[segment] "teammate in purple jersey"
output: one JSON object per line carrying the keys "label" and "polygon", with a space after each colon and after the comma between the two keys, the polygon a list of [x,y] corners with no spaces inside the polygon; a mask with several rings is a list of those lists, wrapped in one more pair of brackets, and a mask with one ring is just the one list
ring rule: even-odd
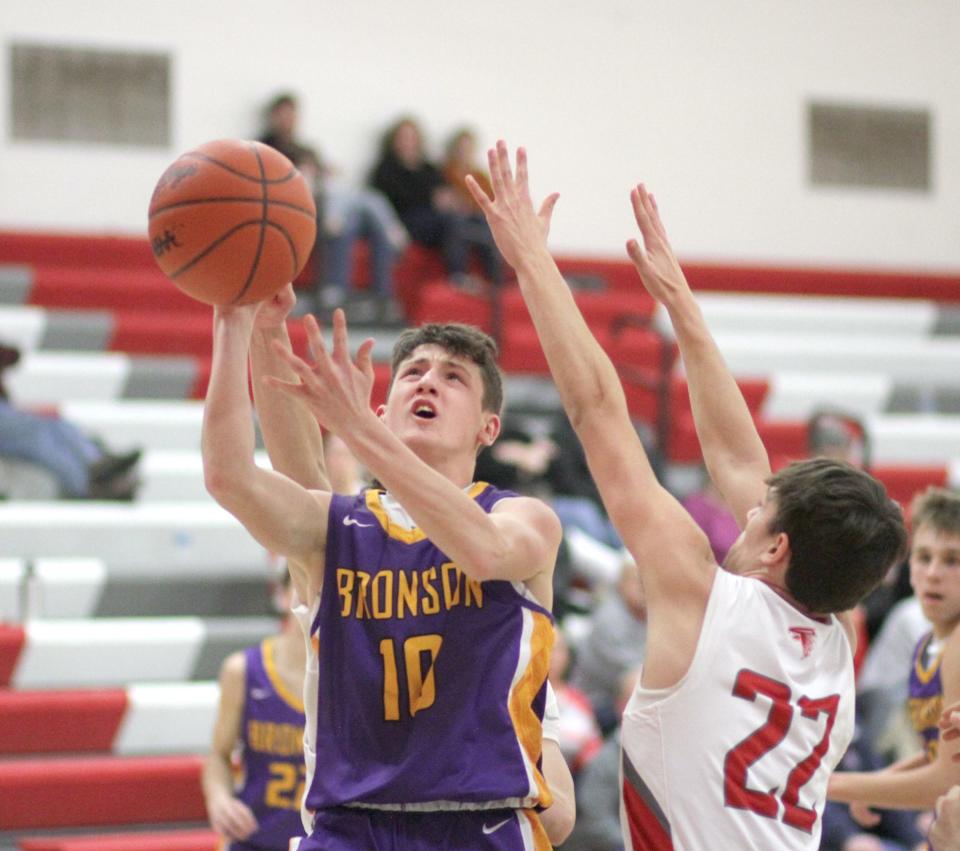
{"label": "teammate in purple jersey", "polygon": [[868,825],[879,818],[865,808],[929,809],[951,786],[960,782],[960,739],[940,734],[938,723],[945,706],[960,700],[960,584],[960,495],[943,489],[930,488],[914,499],[911,512],[913,530],[909,560],[911,585],[933,630],[918,641],[909,675],[908,707],[913,725],[923,741],[925,750],[877,773],[839,772],[833,775],[829,788],[829,798],[853,804],[851,810],[860,822]]}
{"label": "teammate in purple jersey", "polygon": [[[204,766],[203,787],[210,825],[225,838],[227,851],[286,851],[292,838],[304,835],[300,815],[305,779],[303,752],[304,715],[302,693],[306,654],[303,636],[292,618],[287,618],[281,633],[227,657],[220,670],[220,700],[211,749]],[[285,575],[279,595],[283,612],[289,609],[289,575]]]}
{"label": "teammate in purple jersey", "polygon": [[[306,719],[317,731],[306,742],[308,772],[315,767],[308,797],[316,806],[303,848],[547,848],[550,844],[534,811],[552,800],[541,773],[541,726],[551,634],[552,572],[561,533],[557,517],[541,502],[472,483],[476,452],[497,439],[502,391],[492,340],[469,326],[429,326],[403,334],[393,355],[393,380],[387,403],[375,414],[370,410],[372,340],[350,361],[344,315],[335,313],[332,354],[328,354],[314,320],[305,321],[316,360],[311,365],[278,347],[289,373],[271,378],[271,389],[289,394],[338,435],[385,488],[362,496],[364,514],[351,514],[327,489],[307,490],[281,474],[255,467],[245,368],[257,305],[215,310],[213,366],[205,413],[203,445],[207,488],[266,547],[289,556],[297,595],[310,609],[310,627],[320,646],[316,671],[322,688],[306,691]],[[343,780],[335,790],[325,778],[329,771]],[[351,709],[349,718],[336,710],[342,701]]]}

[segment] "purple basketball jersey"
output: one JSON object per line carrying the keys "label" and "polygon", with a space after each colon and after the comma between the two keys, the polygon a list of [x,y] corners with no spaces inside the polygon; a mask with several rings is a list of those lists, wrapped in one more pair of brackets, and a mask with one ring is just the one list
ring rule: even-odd
{"label": "purple basketball jersey", "polygon": [[300,813],[305,777],[305,768],[302,743],[305,719],[301,697],[287,689],[273,665],[273,640],[267,639],[259,645],[245,649],[246,689],[242,725],[242,737],[244,777],[237,796],[250,807],[258,821],[258,829],[243,842],[235,842],[227,846],[233,851],[244,849],[266,849],[287,851],[290,838],[304,834]]}
{"label": "purple basketball jersey", "polygon": [[[318,637],[316,679],[317,713],[308,719],[307,738],[317,764],[307,791],[308,810],[351,804],[408,810],[546,806],[550,797],[539,769],[547,669],[553,637],[551,614],[531,598],[521,583],[470,580],[425,535],[387,493],[372,489],[351,497],[334,495],[330,506],[325,574],[319,602],[314,604],[311,635]],[[511,494],[478,482],[467,492],[486,511]]]}
{"label": "purple basketball jersey", "polygon": [[909,681],[909,693],[908,704],[912,724],[923,740],[928,761],[936,760],[939,740],[938,721],[943,709],[943,690],[941,676],[942,649],[934,654],[930,652],[930,646],[933,640],[932,632],[920,638],[916,646]]}

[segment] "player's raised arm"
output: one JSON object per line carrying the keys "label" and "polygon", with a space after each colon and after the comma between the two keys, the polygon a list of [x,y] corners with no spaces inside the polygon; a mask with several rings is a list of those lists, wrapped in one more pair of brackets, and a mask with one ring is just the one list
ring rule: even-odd
{"label": "player's raised arm", "polygon": [[288,285],[272,297],[262,302],[256,316],[250,346],[250,362],[255,405],[264,441],[273,469],[282,473],[308,489],[330,491],[331,487],[325,465],[322,437],[318,422],[306,406],[263,380],[268,375],[295,382],[296,377],[289,365],[275,351],[275,344],[292,349],[286,323],[287,317],[296,300],[292,285]]}
{"label": "player's raised arm", "polygon": [[667,311],[674,329],[685,367],[696,430],[709,473],[733,512],[741,529],[745,524],[747,513],[759,503],[766,490],[765,480],[770,474],[769,459],[741,392],[710,333],[668,240],[654,197],[642,183],[631,192],[631,201],[643,241],[642,247],[636,239],[628,241],[627,249],[647,290]]}
{"label": "player's raised arm", "polygon": [[474,181],[467,181],[474,197],[482,207],[503,256],[517,272],[520,286],[568,416],[584,447],[591,471],[611,518],[640,567],[649,596],[663,601],[666,611],[675,609],[690,613],[688,637],[696,636],[712,579],[714,563],[705,537],[682,507],[657,481],[629,416],[624,394],[615,368],[589,330],[547,247],[546,240],[556,195],[548,196],[537,213],[529,196],[526,155],[522,148],[517,151],[516,176],[512,173],[507,146],[502,141],[488,156],[495,198],[491,201]]}
{"label": "player's raised arm", "polygon": [[[499,431],[499,417],[493,412],[480,412],[478,431],[470,434],[467,453],[439,453],[429,466],[376,416],[369,406],[373,375],[370,353],[373,340],[363,343],[354,362],[348,353],[346,321],[341,310],[334,313],[333,350],[328,353],[313,317],[304,320],[315,359],[312,365],[279,347],[275,349],[297,373],[298,383],[270,379],[276,387],[306,402],[317,418],[344,441],[356,457],[404,507],[429,538],[471,578],[526,581],[543,574],[549,581],[562,533],[556,515],[541,501],[522,497],[500,500],[488,514],[461,489],[472,480],[477,445],[491,445]],[[409,384],[449,381],[465,385],[481,380],[464,363],[442,357],[435,361],[410,363],[396,380],[387,406],[405,404],[397,399]],[[411,396],[405,403],[412,409],[418,397]],[[452,423],[452,411],[445,421]]]}
{"label": "player's raised arm", "polygon": [[214,345],[212,370],[204,412],[202,443],[205,482],[209,492],[226,510],[230,511],[261,544],[273,551],[312,566],[307,582],[314,590],[319,587],[330,494],[306,489],[279,473],[259,468],[254,462],[254,435],[247,377],[247,356],[257,304],[242,307],[216,308],[214,312]]}

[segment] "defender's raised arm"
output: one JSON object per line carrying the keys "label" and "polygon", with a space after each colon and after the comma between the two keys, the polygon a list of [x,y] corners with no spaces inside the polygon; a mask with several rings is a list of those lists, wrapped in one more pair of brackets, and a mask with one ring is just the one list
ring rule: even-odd
{"label": "defender's raised arm", "polygon": [[502,142],[488,156],[495,196],[491,201],[473,180],[467,183],[485,214],[503,256],[517,271],[520,287],[568,415],[585,450],[590,468],[610,517],[641,570],[650,603],[651,645],[663,645],[649,648],[646,681],[670,684],[681,676],[692,656],[716,567],[706,537],[674,497],[658,483],[629,415],[625,397],[615,368],[587,326],[545,243],[556,196],[551,194],[536,212],[529,195],[526,154],[522,148],[517,151],[516,176],[512,173],[507,145]]}
{"label": "defender's raised arm", "polygon": [[631,201],[644,246],[634,239],[627,242],[627,250],[648,292],[666,309],[675,332],[686,372],[691,403],[697,434],[709,473],[743,528],[747,512],[759,504],[766,490],[765,482],[771,471],[767,454],[741,392],[710,333],[669,242],[654,196],[640,183],[631,193]]}

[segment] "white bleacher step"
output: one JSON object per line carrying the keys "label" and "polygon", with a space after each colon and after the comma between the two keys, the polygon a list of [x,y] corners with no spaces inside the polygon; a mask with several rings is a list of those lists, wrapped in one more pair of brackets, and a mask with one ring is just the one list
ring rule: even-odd
{"label": "white bleacher step", "polygon": [[737,333],[726,331],[714,335],[730,370],[739,377],[765,377],[775,373],[801,370],[809,372],[840,373],[877,373],[893,380],[911,383],[927,382],[947,386],[960,385],[960,340],[942,337],[926,339],[815,335],[776,333]]}
{"label": "white bleacher step", "polygon": [[30,620],[24,626],[24,644],[11,676],[11,686],[15,688],[97,688],[123,686],[137,682],[185,681],[209,678],[210,671],[198,671],[208,666],[202,661],[208,645],[213,647],[221,658],[226,652],[261,640],[278,629],[278,620],[269,618],[226,619],[207,619],[191,617],[129,618]]}
{"label": "white bleacher step", "polygon": [[199,450],[203,413],[203,402],[188,400],[153,401],[123,400],[119,401],[70,401],[61,404],[58,409],[61,415],[87,432],[100,438],[109,446],[118,451],[139,447],[146,449],[187,450]]}
{"label": "white bleacher step", "polygon": [[123,564],[130,575],[191,576],[201,569],[209,576],[261,576],[268,562],[267,553],[232,516],[212,502],[143,503],[65,502],[0,503],[0,540],[4,549],[0,555],[27,558],[83,556],[100,558],[109,564]]}
{"label": "white bleacher step", "polygon": [[0,622],[20,623],[33,619],[51,619],[137,616],[263,617],[273,611],[269,581],[274,572],[265,569],[252,576],[207,575],[202,567],[188,576],[181,574],[174,577],[160,570],[149,576],[120,564],[108,565],[103,559],[72,557],[26,559],[10,558],[0,559]]}
{"label": "white bleacher step", "polygon": [[22,615],[22,600],[23,590],[26,574],[26,569],[22,560],[14,558],[0,558],[0,623],[7,622],[18,622]]}
{"label": "white bleacher step", "polygon": [[40,347],[46,325],[46,312],[43,308],[30,306],[5,306],[0,306],[0,341],[6,345],[15,347],[23,353],[31,351]]}
{"label": "white bleacher step", "polygon": [[50,405],[72,400],[111,400],[123,398],[168,399],[179,400],[189,398],[197,378],[199,366],[197,359],[191,356],[130,354],[115,352],[64,350],[54,351],[25,352],[18,364],[10,368],[6,376],[10,395],[22,405]]}
{"label": "white bleacher step", "polygon": [[172,683],[139,683],[127,687],[128,707],[114,741],[113,751],[118,754],[141,755],[173,753],[206,752],[209,747],[219,700],[219,687],[216,681]]}
{"label": "white bleacher step", "polygon": [[861,418],[869,415],[882,413],[890,399],[895,385],[888,377],[876,372],[857,373],[845,372],[808,372],[783,370],[774,373],[768,378],[769,390],[763,402],[762,413],[766,418],[786,420],[806,420],[816,411],[825,407],[834,407]]}
{"label": "white bleacher step", "polygon": [[[697,299],[708,325],[715,334],[732,332],[747,333],[774,331],[788,335],[836,335],[842,337],[873,336],[889,338],[926,338],[932,334],[937,324],[939,309],[935,302],[919,300],[831,297],[761,294],[721,293],[698,292]],[[659,307],[658,324],[664,320],[663,309]]]}
{"label": "white bleacher step", "polygon": [[[149,502],[176,500],[189,500],[200,501],[213,500],[207,492],[204,484],[202,455],[198,449],[192,450],[151,450],[145,453],[138,467],[141,483],[138,489],[137,500]],[[266,452],[256,452],[255,461],[259,466],[269,469],[270,465]]]}
{"label": "white bleacher step", "polygon": [[945,464],[952,467],[960,457],[960,415],[936,414],[886,414],[867,417],[865,423],[870,439],[874,463],[891,464]]}
{"label": "white bleacher step", "polygon": [[10,368],[5,378],[10,395],[19,405],[50,404],[69,399],[107,400],[122,397],[131,367],[130,358],[122,353],[102,352],[25,352],[18,364]]}

